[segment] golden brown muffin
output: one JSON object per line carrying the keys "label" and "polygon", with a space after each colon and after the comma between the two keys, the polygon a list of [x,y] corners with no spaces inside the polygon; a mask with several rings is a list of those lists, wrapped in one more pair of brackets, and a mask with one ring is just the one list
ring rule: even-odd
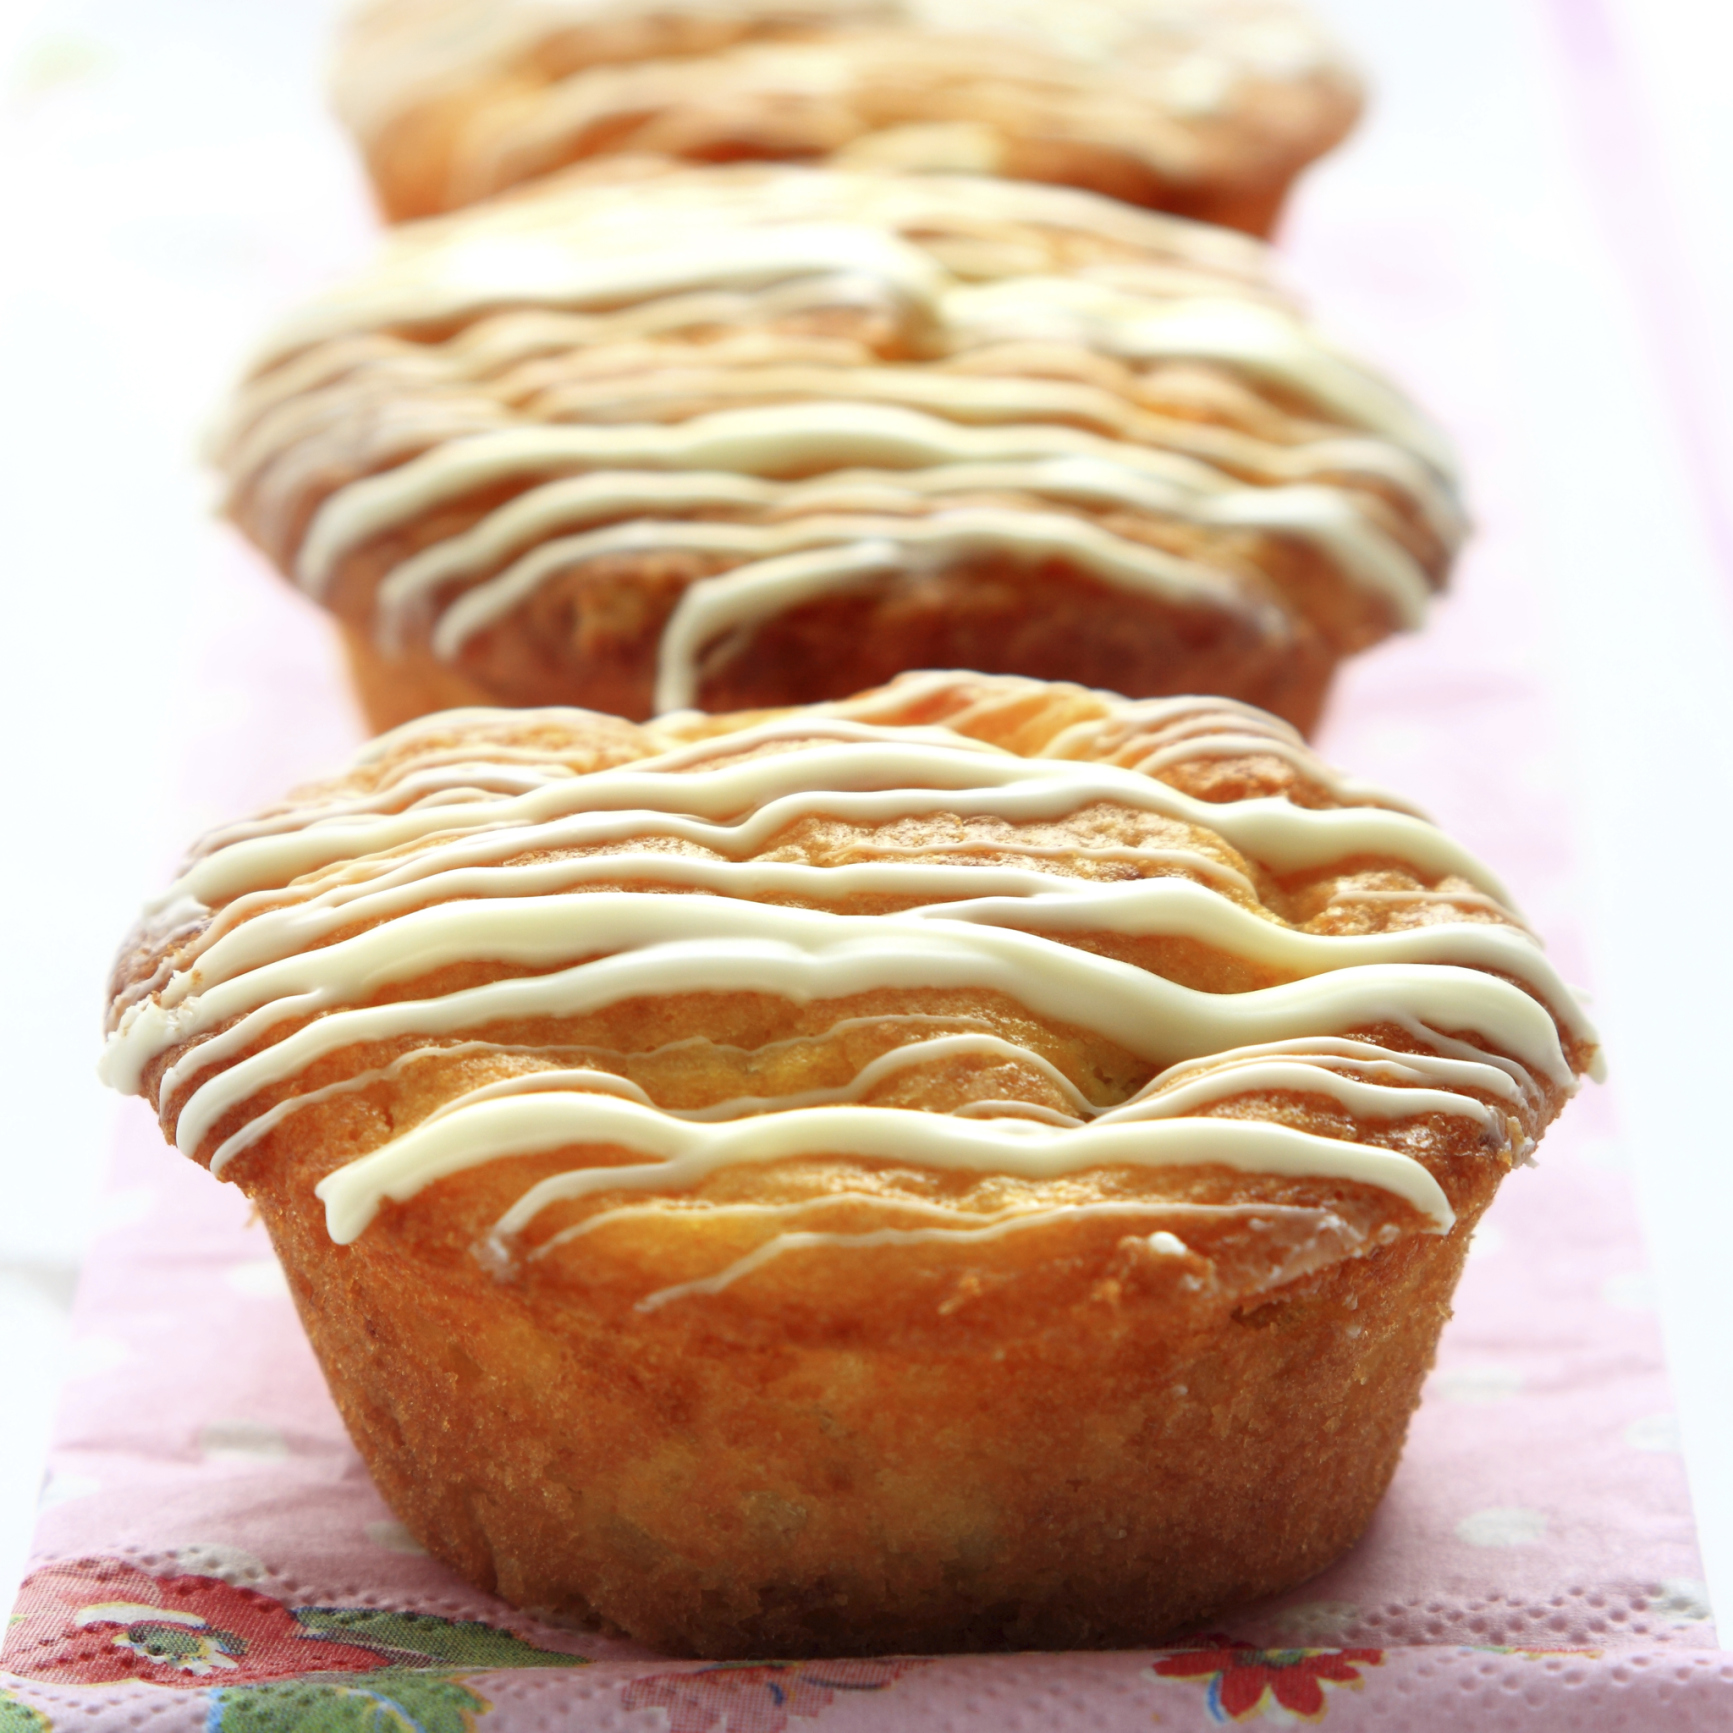
{"label": "golden brown muffin", "polygon": [[764,167],[676,170],[613,158],[606,170],[400,232],[369,272],[301,312],[280,331],[237,398],[221,448],[236,521],[344,625],[368,713],[379,728],[450,705],[575,703],[637,719],[689,704],[720,711],[835,699],[919,666],[960,666],[1101,685],[1136,696],[1218,691],[1312,725],[1338,659],[1420,619],[1462,533],[1446,442],[1392,386],[1331,347],[1276,288],[1256,242],[1070,191],[1005,182]]}
{"label": "golden brown muffin", "polygon": [[1348,133],[1361,108],[1358,81],[1324,31],[1288,0],[689,0],[648,7],[639,0],[376,0],[351,16],[340,43],[334,81],[338,110],[360,144],[383,205],[392,219],[437,215],[576,162],[628,150],[707,162],[771,159],[978,173],[1070,185],[1202,220],[1268,234],[1294,176]]}
{"label": "golden brown muffin", "polygon": [[1304,1580],[1354,1541],[1390,1478],[1474,1222],[1595,1059],[1594,1035],[1492,877],[1420,816],[1328,770],[1278,721],[1218,700],[1126,701],[1074,687],[936,673],[843,704],[769,715],[679,716],[647,727],[572,710],[430,717],[369,745],[346,774],[207,839],[120,957],[106,1075],[148,1097],[181,1150],[245,1189],[267,1222],[339,1406],[383,1493],[419,1540],[474,1582],[526,1607],[604,1623],[666,1650],[718,1656],[1153,1643],[1226,1607]]}

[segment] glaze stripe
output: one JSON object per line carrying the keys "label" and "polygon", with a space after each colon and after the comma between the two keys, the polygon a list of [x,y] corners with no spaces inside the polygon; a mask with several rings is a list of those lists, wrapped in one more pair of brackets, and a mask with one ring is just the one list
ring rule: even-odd
{"label": "glaze stripe", "polygon": [[590,560],[688,555],[657,657],[657,702],[678,708],[698,696],[706,650],[725,643],[732,656],[772,617],[912,572],[991,565],[1102,581],[1165,608],[1201,608],[1272,644],[1306,621],[1338,655],[1419,621],[1465,528],[1448,441],[1398,390],[1318,334],[1269,280],[1265,256],[1185,224],[1129,216],[1089,193],[954,178],[784,169],[687,170],[628,185],[562,186],[399,233],[368,273],[292,318],[262,354],[224,442],[236,515],[302,582],[394,658],[418,652],[471,668],[481,633],[531,630],[526,610],[549,583],[584,582]]}
{"label": "glaze stripe", "polygon": [[316,1186],[333,1240],[345,1245],[360,1237],[385,1201],[406,1202],[436,1180],[507,1155],[533,1155],[575,1145],[617,1148],[650,1159],[625,1165],[578,1168],[537,1183],[501,1218],[496,1233],[510,1241],[551,1204],[614,1191],[689,1188],[725,1166],[783,1161],[817,1153],[958,1171],[1015,1172],[1029,1179],[1051,1178],[1095,1168],[1219,1165],[1256,1172],[1336,1179],[1371,1185],[1400,1198],[1443,1233],[1455,1217],[1438,1184],[1421,1164],[1392,1151],[1304,1134],[1276,1124],[1212,1119],[1066,1130],[1006,1121],[978,1123],[949,1116],[860,1107],[795,1110],[719,1127],[693,1125],[635,1103],[597,1096],[559,1095],[486,1101],[426,1124],[329,1175]]}
{"label": "glaze stripe", "polygon": [[[220,1171],[304,1109],[401,1078],[411,1066],[465,1053],[505,1065],[321,1186],[333,1234],[353,1239],[380,1208],[466,1166],[573,1145],[655,1158],[576,1170],[533,1189],[498,1224],[503,1246],[554,1199],[690,1185],[730,1161],[847,1156],[1033,1177],[1108,1165],[1212,1165],[1369,1184],[1404,1200],[1442,1232],[1450,1211],[1422,1159],[1435,1123],[1458,1121],[1487,1153],[1524,1159],[1549,1100],[1576,1087],[1566,1042],[1593,1050],[1593,1031],[1530,935],[1507,921],[1495,882],[1420,816],[1381,805],[1306,807],[1273,797],[1208,803],[1133,770],[1069,757],[1020,757],[942,726],[904,727],[866,720],[948,703],[959,676],[921,675],[849,704],[729,728],[681,714],[633,734],[656,755],[585,773],[528,740],[560,727],[561,711],[512,717],[526,743],[498,749],[463,734],[500,713],[478,712],[411,726],[363,751],[376,784],[218,831],[156,912],[157,930],[185,936],[122,1012],[104,1060],[109,1080],[135,1090],[150,1078],[179,1147]],[[595,1049],[595,1063],[551,1063],[548,1049],[490,1043],[487,1028],[534,1019],[567,1020],[673,994],[761,994],[802,1005],[883,991],[1000,994],[1040,1021],[1101,1038],[1155,1072],[1129,1099],[1095,1101],[1055,1063],[968,1016],[875,1012],[862,1023],[911,1033],[833,1086],[665,1109],[628,1072],[636,1057]],[[1286,731],[1244,707],[1189,699],[1113,704],[1080,690],[1064,701],[1046,751],[1120,750],[1152,762],[1276,756],[1312,787],[1380,800],[1323,767]],[[1265,909],[1258,874],[1379,860],[1463,887],[1364,893],[1455,902],[1502,917],[1438,921],[1362,936],[1300,931]],[[1200,991],[1077,942],[1178,938],[1281,979],[1244,991]],[[922,1069],[972,1063],[1020,1069],[1034,1099],[978,1091],[943,1114],[879,1105],[870,1098]],[[856,830],[822,846],[837,865],[756,857],[808,819]],[[419,1043],[339,1081],[297,1093],[296,1079],[331,1055]],[[1346,1138],[1247,1115],[1318,1102],[1353,1126]],[[402,986],[477,962],[502,973],[427,997],[400,997]],[[1100,808],[1107,829],[1028,841],[1015,830]],[[1017,705],[1054,688],[984,681],[976,709]],[[898,821],[943,815],[956,827],[904,843]],[[823,906],[858,897],[899,906],[863,916]],[[428,728],[452,742],[417,754]],[[1400,1053],[1366,1037],[1394,1028]]]}
{"label": "glaze stripe", "polygon": [[[1105,1035],[1133,1054],[1159,1065],[1252,1044],[1316,1033],[1341,1034],[1382,1023],[1479,1034],[1561,1089],[1574,1086],[1553,1018],[1525,992],[1494,976],[1447,965],[1371,964],[1244,994],[1203,994],[1117,961],[1019,932],[889,916],[854,917],[715,899],[594,892],[578,898],[448,905],[416,911],[384,928],[256,972],[242,996],[215,989],[178,1015],[150,1008],[113,1038],[107,1078],[118,1087],[137,1086],[148,1059],[218,1021],[233,999],[277,995],[191,1048],[161,1079],[165,1101],[221,1060],[233,1061],[198,1085],[180,1108],[176,1142],[193,1155],[219,1120],[262,1088],[285,1081],[315,1059],[357,1043],[458,1032],[512,1019],[580,1017],[637,997],[681,992],[764,993],[805,1003],[893,989],[975,988],[1000,992],[1035,1013]],[[389,983],[476,958],[527,967],[600,952],[599,960],[419,1000],[344,1009]],[[313,1021],[248,1058],[236,1057],[284,1021],[317,1013]]]}
{"label": "glaze stripe", "polygon": [[208,905],[342,861],[445,834],[487,827],[531,827],[561,818],[596,827],[596,837],[629,835],[633,822],[652,822],[729,856],[753,853],[771,836],[811,812],[870,824],[936,811],[1026,824],[1066,816],[1096,802],[1114,803],[1214,833],[1273,872],[1287,874],[1358,856],[1386,856],[1412,863],[1433,878],[1455,873],[1509,905],[1508,895],[1485,867],[1436,828],[1408,813],[1373,807],[1304,809],[1274,797],[1214,805],[1120,767],[1054,759],[1026,759],[971,745],[898,739],[910,731],[863,729],[865,737],[701,773],[658,768],[659,760],[554,781],[521,795],[418,806],[404,813],[337,815],[280,832],[228,840],[192,864],[155,907],[191,900]]}

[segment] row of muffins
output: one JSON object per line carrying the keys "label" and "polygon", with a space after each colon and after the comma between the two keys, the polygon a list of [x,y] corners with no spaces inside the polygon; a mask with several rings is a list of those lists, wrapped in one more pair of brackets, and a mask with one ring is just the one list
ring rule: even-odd
{"label": "row of muffins", "polygon": [[1474,1223],[1598,1057],[1594,1034],[1495,877],[1405,803],[1329,770],[1304,743],[1340,659],[1422,619],[1465,529],[1448,442],[1398,390],[1312,328],[1242,229],[1267,230],[1292,175],[1352,123],[1358,85],[1313,25],[1269,0],[1104,0],[1065,8],[938,1],[376,0],[352,17],[337,62],[339,104],[398,228],[371,267],[284,322],[238,391],[217,443],[235,520],[288,577],[335,615],[376,739],[343,775],[204,840],[121,953],[104,1073],[150,1100],[178,1148],[248,1191],[269,1227],[339,1407],[382,1492],[432,1552],[515,1603],[705,1656],[1149,1643],[1315,1573],[1356,1539],[1390,1478]]}
{"label": "row of muffins", "polygon": [[[689,703],[720,709],[840,698],[910,667],[953,666],[1077,681],[1140,696],[1219,691],[1312,726],[1339,659],[1421,619],[1463,535],[1449,443],[1400,392],[1312,328],[1254,241],[1121,202],[1135,176],[1101,167],[1106,143],[1165,172],[1136,185],[1144,202],[1221,217],[1253,204],[1272,216],[1297,168],[1344,131],[1358,106],[1354,79],[1314,25],[1272,0],[1100,0],[1092,8],[886,2],[618,5],[399,0],[360,11],[338,53],[336,86],[390,212],[444,211],[479,190],[504,197],[397,233],[369,269],[285,323],[261,352],[220,441],[234,517],[270,557],[338,615],[375,726],[455,704],[577,702],[636,718]],[[864,143],[962,125],[952,110],[985,107],[1022,144],[956,175],[942,156],[893,169],[862,162]],[[847,93],[893,51],[944,76],[888,81],[902,96],[839,143]]]}

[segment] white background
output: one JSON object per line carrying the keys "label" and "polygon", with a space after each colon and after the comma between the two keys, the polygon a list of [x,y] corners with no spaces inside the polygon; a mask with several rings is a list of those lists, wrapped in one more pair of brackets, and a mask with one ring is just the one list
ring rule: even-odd
{"label": "white background", "polygon": [[[210,517],[211,487],[194,456],[200,427],[251,340],[276,310],[366,251],[371,220],[357,171],[318,97],[326,0],[0,0],[0,629],[5,638],[0,733],[7,746],[0,838],[0,1053],[10,1073],[0,1153],[0,1603],[8,1603],[26,1551],[58,1377],[78,1364],[66,1308],[97,1218],[100,1170],[115,1109],[92,1079],[102,984],[115,943],[189,837],[259,786],[262,758],[280,785],[328,766],[357,732],[331,668],[322,622],[248,567]],[[1587,87],[1560,76],[1561,48],[1596,28],[1598,0],[1318,0],[1369,68],[1378,102],[1359,136],[1305,183],[1287,233],[1296,278],[1394,213],[1472,233],[1512,368],[1502,390],[1524,433],[1552,631],[1536,650],[1568,733],[1598,996],[1640,1183],[1711,1588],[1718,1605],[1733,1609],[1733,1164],[1726,1103],[1733,1030],[1733,925],[1720,910],[1733,830],[1733,317],[1733,106],[1724,97],[1733,15],[1723,0],[1604,0],[1624,79]],[[320,700],[292,735],[262,729],[253,690],[265,666],[302,671]],[[1319,308],[1353,339],[1354,307]],[[1367,304],[1390,288],[1369,270]]]}

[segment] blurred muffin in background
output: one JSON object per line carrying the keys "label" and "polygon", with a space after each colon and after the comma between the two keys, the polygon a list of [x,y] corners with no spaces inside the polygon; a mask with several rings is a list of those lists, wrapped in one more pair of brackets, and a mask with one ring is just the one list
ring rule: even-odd
{"label": "blurred muffin in background", "polygon": [[368,713],[379,728],[450,705],[574,703],[632,718],[690,706],[725,711],[838,698],[917,667],[955,667],[1073,680],[1139,697],[1202,691],[1242,698],[1310,728],[1339,659],[1421,620],[1463,530],[1446,441],[1395,388],[1321,338],[1271,279],[1267,251],[1249,239],[1067,189],[986,179],[760,165],[696,168],[622,156],[462,214],[400,229],[368,272],[305,308],[278,332],[235,401],[220,449],[236,522],[343,625]]}
{"label": "blurred muffin in background", "polygon": [[1153,208],[1268,234],[1295,175],[1349,132],[1362,105],[1358,80],[1327,33],[1287,0],[669,0],[373,0],[354,11],[339,44],[333,87],[339,113],[360,144],[383,206],[393,220],[445,212],[575,162],[626,150],[706,162],[777,159],[980,173],[1073,185]]}

